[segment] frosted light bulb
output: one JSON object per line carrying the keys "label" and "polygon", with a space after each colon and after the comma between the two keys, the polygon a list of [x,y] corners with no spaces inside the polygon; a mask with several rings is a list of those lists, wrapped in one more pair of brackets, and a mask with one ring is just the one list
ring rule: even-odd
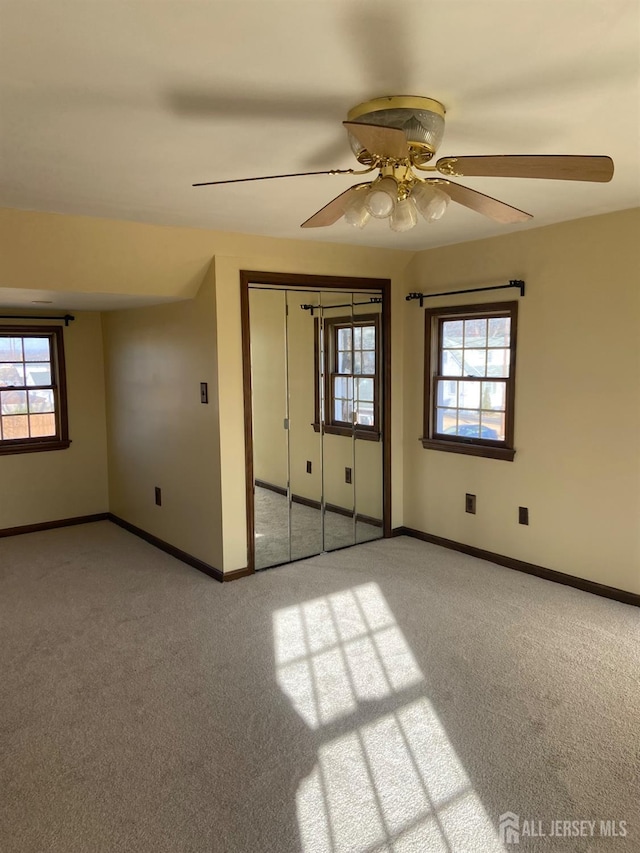
{"label": "frosted light bulb", "polygon": [[397,185],[395,180],[390,177],[386,177],[372,186],[367,194],[366,203],[367,208],[370,214],[376,218],[383,219],[389,217],[392,213],[396,204],[397,196]]}
{"label": "frosted light bulb", "polygon": [[344,218],[347,223],[355,227],[362,229],[367,224],[371,217],[366,205],[367,192],[358,189],[354,195],[354,197],[345,210]]}
{"label": "frosted light bulb", "polygon": [[402,232],[410,230],[417,224],[417,216],[415,204],[410,197],[403,200],[398,201],[394,211],[390,219],[390,228],[396,232]]}
{"label": "frosted light bulb", "polygon": [[441,218],[446,210],[449,202],[449,196],[437,188],[426,184],[421,184],[414,188],[411,194],[418,210],[425,219],[429,222],[435,221]]}

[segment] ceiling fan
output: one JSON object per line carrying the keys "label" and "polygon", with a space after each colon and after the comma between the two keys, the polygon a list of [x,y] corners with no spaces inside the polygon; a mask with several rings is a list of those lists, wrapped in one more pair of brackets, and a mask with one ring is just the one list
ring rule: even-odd
{"label": "ceiling fan", "polygon": [[509,155],[445,157],[431,162],[443,138],[445,109],[441,103],[431,98],[410,96],[391,96],[372,100],[358,105],[349,112],[345,126],[353,153],[363,169],[338,169],[196,183],[196,187],[311,175],[344,174],[362,175],[377,172],[374,178],[354,185],[329,202],[300,226],[304,228],[330,226],[342,217],[353,226],[363,228],[371,218],[388,219],[391,229],[398,232],[409,230],[417,224],[418,212],[429,222],[440,219],[451,200],[506,225],[530,220],[532,215],[458,183],[450,178],[486,176],[600,182],[609,182],[613,175],[613,160],[607,156],[557,155]]}

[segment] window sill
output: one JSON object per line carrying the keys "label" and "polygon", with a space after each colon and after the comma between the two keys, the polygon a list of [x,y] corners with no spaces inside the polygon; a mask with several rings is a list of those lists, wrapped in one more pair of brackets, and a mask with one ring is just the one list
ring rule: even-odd
{"label": "window sill", "polygon": [[55,441],[29,442],[23,442],[17,441],[14,443],[8,442],[0,442],[0,455],[12,455],[17,454],[39,452],[60,450],[69,448],[71,440],[53,440]]}
{"label": "window sill", "polygon": [[[377,430],[355,429],[355,438],[359,440],[375,441],[379,443],[381,436]],[[324,425],[323,430],[323,434],[338,435],[348,437],[353,436],[353,431],[347,427],[342,427],[330,425]],[[311,424],[316,433],[320,433],[320,424],[316,423]]]}
{"label": "window sill", "polygon": [[515,456],[516,451],[512,448],[475,444],[471,442],[460,442],[434,439],[424,438],[420,438],[423,448],[455,453],[509,461],[513,461]]}

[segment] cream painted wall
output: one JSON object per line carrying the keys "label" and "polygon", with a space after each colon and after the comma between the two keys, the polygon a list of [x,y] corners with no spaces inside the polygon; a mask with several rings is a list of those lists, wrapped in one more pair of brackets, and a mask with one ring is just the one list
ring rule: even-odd
{"label": "cream painted wall", "polygon": [[[64,329],[64,339],[67,385],[70,447],[64,450],[0,456],[0,529],[106,512],[108,508],[104,373],[100,314],[76,312],[74,322]],[[4,324],[23,325],[29,322],[2,320]]]}
{"label": "cream painted wall", "polygon": [[[407,290],[441,291],[525,279],[527,291],[519,306],[515,437],[516,457],[512,463],[423,449],[418,440],[422,429],[424,313],[415,302],[405,304],[404,450],[404,524],[416,529],[633,592],[640,593],[640,209],[559,224],[488,240],[425,251],[414,258],[408,272]],[[477,516],[464,513],[464,492],[477,494]],[[470,296],[433,299],[433,305],[468,304]],[[518,505],[530,507],[530,526],[518,525]],[[483,294],[484,301],[514,297],[511,291]]]}
{"label": "cream painted wall", "polygon": [[[103,319],[105,341],[110,497],[110,509],[114,514],[217,568],[221,568],[223,560],[219,425],[214,278],[211,269],[195,299],[178,303],[105,313]],[[200,403],[200,382],[209,383],[209,405]],[[162,491],[162,507],[155,506],[154,489],[157,485]]]}

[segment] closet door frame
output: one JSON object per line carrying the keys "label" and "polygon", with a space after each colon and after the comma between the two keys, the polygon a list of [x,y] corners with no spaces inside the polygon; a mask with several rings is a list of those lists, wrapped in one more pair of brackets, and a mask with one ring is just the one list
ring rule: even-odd
{"label": "closet door frame", "polygon": [[355,292],[359,290],[380,290],[382,297],[382,429],[383,453],[383,538],[392,537],[391,522],[391,279],[311,275],[244,270],[240,270],[240,281],[243,375],[245,458],[247,536],[247,568],[249,573],[255,573],[254,485],[251,366],[250,316],[249,309],[249,285],[274,285],[284,288],[330,290],[342,289]]}

